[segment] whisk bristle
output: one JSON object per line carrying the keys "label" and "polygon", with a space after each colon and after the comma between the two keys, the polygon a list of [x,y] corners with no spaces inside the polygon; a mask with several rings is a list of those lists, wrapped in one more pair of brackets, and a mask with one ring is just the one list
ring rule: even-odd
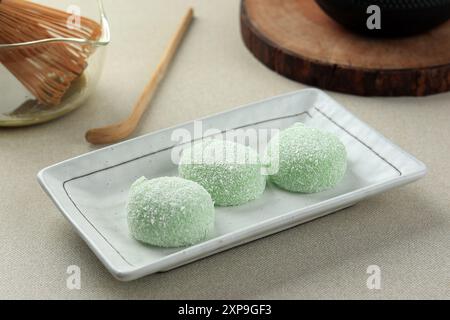
{"label": "whisk bristle", "polygon": [[[0,50],[0,61],[29,91],[41,104],[52,106],[59,104],[74,80],[81,76],[87,66],[87,60],[92,53],[93,47],[89,45],[65,42],[50,43],[4,50]],[[69,13],[24,0],[0,0],[0,44],[7,44],[19,43],[52,38],[70,38],[98,40],[101,35],[101,26],[96,22],[84,17],[80,17],[80,24],[75,28],[68,28],[68,22],[71,17]]]}

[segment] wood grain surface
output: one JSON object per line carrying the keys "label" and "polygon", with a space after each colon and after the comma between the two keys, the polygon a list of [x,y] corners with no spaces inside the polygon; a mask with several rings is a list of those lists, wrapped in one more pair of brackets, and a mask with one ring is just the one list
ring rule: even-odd
{"label": "wood grain surface", "polygon": [[313,86],[335,91],[366,96],[421,96],[443,92],[450,90],[450,21],[426,33],[411,37],[388,39],[378,39],[368,38],[352,33],[335,22],[324,13],[313,0],[242,0],[241,9],[241,29],[244,42],[257,59],[273,70],[291,79]]}

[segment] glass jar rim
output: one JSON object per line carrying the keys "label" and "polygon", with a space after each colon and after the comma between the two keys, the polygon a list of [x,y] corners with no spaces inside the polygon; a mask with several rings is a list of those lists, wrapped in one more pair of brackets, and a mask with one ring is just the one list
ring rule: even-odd
{"label": "glass jar rim", "polygon": [[63,42],[68,43],[73,43],[85,45],[98,46],[104,46],[108,45],[111,39],[110,26],[109,21],[106,15],[103,4],[102,0],[97,0],[100,16],[100,23],[102,30],[102,34],[98,40],[94,40],[79,38],[65,38],[59,37],[43,39],[33,41],[17,43],[7,44],[0,44],[0,49],[9,49],[21,47],[33,46],[43,44]]}

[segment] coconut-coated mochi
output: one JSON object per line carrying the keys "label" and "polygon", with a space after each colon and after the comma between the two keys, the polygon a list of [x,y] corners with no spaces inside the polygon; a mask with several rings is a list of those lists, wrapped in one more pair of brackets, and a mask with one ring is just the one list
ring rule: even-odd
{"label": "coconut-coated mochi", "polygon": [[192,146],[184,150],[180,160],[179,171],[180,176],[198,183],[204,187],[211,195],[213,200],[217,206],[235,206],[243,204],[261,197],[265,189],[267,177],[263,173],[262,166],[258,154],[254,149],[232,141],[216,139],[207,139],[196,143]]}
{"label": "coconut-coated mochi", "polygon": [[215,216],[214,205],[210,195],[204,188],[195,182],[175,177],[165,177],[148,180],[143,176],[133,184],[130,190],[127,208],[127,217],[129,229],[132,236],[137,240],[147,244],[166,248],[187,246],[199,243],[204,240],[213,232]]}
{"label": "coconut-coated mochi", "polygon": [[347,168],[347,154],[345,146],[335,135],[298,123],[282,132],[272,139],[268,146],[267,153],[270,164],[275,173],[270,176],[271,181],[281,188],[292,192],[305,193],[317,193],[334,187],[342,180]]}

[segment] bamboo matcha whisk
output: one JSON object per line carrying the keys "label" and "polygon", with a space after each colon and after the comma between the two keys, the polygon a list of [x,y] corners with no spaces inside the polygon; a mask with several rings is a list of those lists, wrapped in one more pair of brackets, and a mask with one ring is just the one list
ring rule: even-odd
{"label": "bamboo matcha whisk", "polygon": [[[0,50],[0,61],[28,90],[41,104],[52,106],[59,104],[74,80],[81,76],[87,65],[87,59],[91,54],[93,49],[91,45],[72,42],[59,42],[54,42],[21,47],[14,49]],[[24,0],[0,0],[0,44],[10,44],[32,42],[38,40],[56,38],[66,38],[96,40],[100,38],[102,30],[98,23],[85,17],[80,17],[80,25],[73,28],[68,28],[68,22],[71,17],[69,13]]]}

